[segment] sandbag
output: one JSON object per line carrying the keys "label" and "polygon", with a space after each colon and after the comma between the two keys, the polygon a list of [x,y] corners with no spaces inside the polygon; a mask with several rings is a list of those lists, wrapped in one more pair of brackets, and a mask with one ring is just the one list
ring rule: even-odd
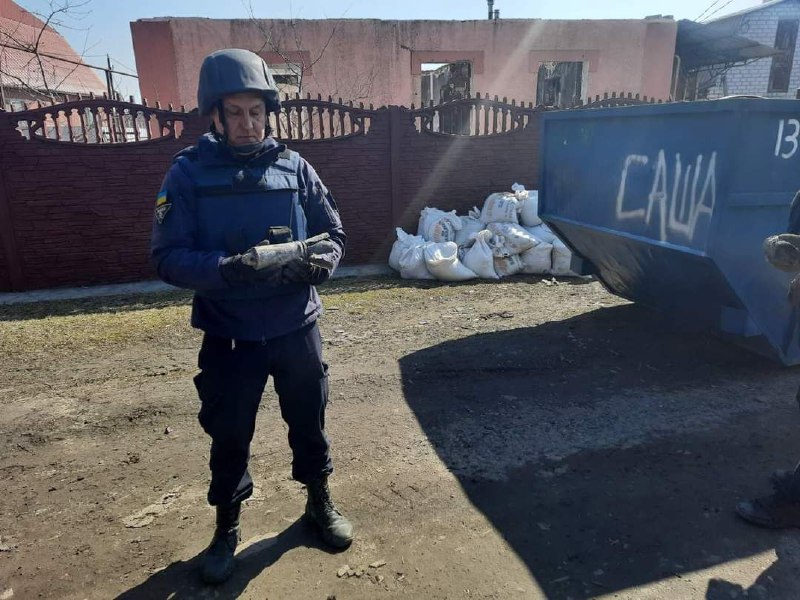
{"label": "sandbag", "polygon": [[424,246],[424,259],[427,266],[427,270],[437,279],[441,281],[461,281],[475,278],[477,275],[471,270],[462,264],[458,258],[458,246],[453,242],[446,242],[442,243],[431,243]]}
{"label": "sandbag", "polygon": [[462,226],[455,234],[455,241],[458,246],[470,246],[473,242],[476,234],[484,229],[484,224],[480,219],[480,211],[476,208],[467,215],[459,217],[461,221]]}
{"label": "sandbag", "polygon": [[542,220],[539,218],[538,211],[538,191],[525,191],[525,196],[519,200],[520,208],[519,220],[522,225],[528,227],[534,227],[542,224]]}
{"label": "sandbag", "polygon": [[504,246],[508,249],[510,254],[519,254],[535,246],[539,241],[520,225],[512,223],[490,223],[485,227],[496,236],[504,238]]}
{"label": "sandbag", "polygon": [[481,213],[481,221],[487,224],[498,222],[518,223],[518,201],[513,193],[502,192],[504,193],[494,193],[488,196],[485,201]]}
{"label": "sandbag", "polygon": [[437,243],[447,242],[455,240],[456,232],[461,229],[462,225],[461,219],[457,216],[455,211],[445,212],[434,208],[426,207],[421,211],[418,226],[417,235],[422,237],[427,241]]}
{"label": "sandbag", "polygon": [[504,258],[512,255],[512,253],[505,245],[505,239],[503,236],[494,235],[488,240],[488,244],[495,258]]}
{"label": "sandbag", "polygon": [[496,257],[493,259],[495,270],[499,277],[504,277],[514,275],[522,271],[523,267],[522,261],[519,255],[518,254],[502,258],[498,258]]}
{"label": "sandbag", "polygon": [[491,232],[487,230],[483,230],[475,235],[475,239],[473,245],[464,253],[462,261],[465,266],[475,273],[478,277],[486,279],[499,279],[494,267],[494,257],[491,249],[488,243],[492,236]]}
{"label": "sandbag", "polygon": [[403,279],[435,279],[435,277],[429,272],[425,262],[424,249],[427,244],[421,244],[409,247],[402,252],[399,260],[400,274]]}
{"label": "sandbag", "polygon": [[400,257],[405,250],[412,246],[424,244],[425,242],[424,238],[406,233],[403,229],[398,227],[396,230],[397,239],[393,245],[390,253],[388,262],[390,267],[391,268],[396,271],[400,271]]}
{"label": "sandbag", "polygon": [[558,238],[550,229],[546,224],[542,223],[541,225],[525,228],[527,232],[537,239],[543,242],[553,244]]}
{"label": "sandbag", "polygon": [[553,247],[551,244],[543,242],[519,255],[523,264],[522,272],[528,274],[546,274],[551,272],[552,266],[552,255]]}
{"label": "sandbag", "polygon": [[552,267],[551,274],[558,276],[576,276],[578,275],[571,270],[571,262],[572,254],[568,247],[560,240],[557,239],[553,244],[552,263]]}

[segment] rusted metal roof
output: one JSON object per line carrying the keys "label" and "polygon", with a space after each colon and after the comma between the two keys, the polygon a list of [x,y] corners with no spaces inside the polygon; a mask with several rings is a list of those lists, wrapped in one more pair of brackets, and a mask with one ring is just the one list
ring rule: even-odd
{"label": "rusted metal roof", "polygon": [[[73,61],[82,62],[80,57],[60,34],[50,27],[44,27],[44,23],[33,15],[19,7],[10,0],[0,0],[0,73],[0,83],[6,88],[32,88],[36,90],[44,90],[48,87],[61,93],[75,94],[102,93],[107,90],[105,84],[94,70],[84,65],[76,65],[56,59],[61,58]],[[15,47],[31,47],[41,32],[38,55]]]}

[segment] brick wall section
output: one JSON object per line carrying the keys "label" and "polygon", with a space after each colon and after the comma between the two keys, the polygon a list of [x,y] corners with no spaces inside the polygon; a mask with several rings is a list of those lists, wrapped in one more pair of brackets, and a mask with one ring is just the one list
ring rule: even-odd
{"label": "brick wall section", "polygon": [[8,262],[6,258],[5,253],[1,245],[0,248],[0,290],[11,290],[11,282],[10,275],[8,271]]}
{"label": "brick wall section", "polygon": [[493,192],[510,191],[510,186],[516,182],[524,184],[528,190],[538,188],[539,120],[535,119],[529,127],[502,134],[483,137],[455,137],[426,132],[418,133],[409,119],[405,119],[400,129],[402,150],[397,160],[400,175],[395,194],[394,222],[406,230],[416,233],[420,209],[427,206],[448,210],[457,210],[459,214],[465,214],[474,206],[482,207],[485,197]]}
{"label": "brick wall section", "polygon": [[1,291],[136,281],[155,277],[149,262],[148,251],[154,201],[171,156],[187,144],[193,133],[189,125],[182,138],[119,146],[85,145],[70,145],[44,141],[27,141],[13,128],[12,115],[2,115],[0,123],[0,166],[4,173],[6,196],[13,229],[15,252],[22,278]]}
{"label": "brick wall section", "polygon": [[[788,92],[784,93],[768,93],[769,79],[772,63],[771,57],[757,60],[749,64],[731,68],[725,74],[725,87],[721,81],[709,91],[709,99],[717,98],[724,95],[751,94],[774,98],[795,98],[796,91],[800,86],[800,35],[798,35]],[[742,15],[719,20],[723,22],[730,21],[735,27],[739,35],[768,46],[774,46],[778,23],[782,19],[800,19],[800,0],[792,0],[765,7]]]}
{"label": "brick wall section", "polygon": [[[156,278],[149,260],[149,242],[155,197],[174,153],[193,142],[205,130],[205,121],[188,115],[181,138],[115,146],[77,145],[25,139],[17,132],[13,113],[0,113],[0,166],[5,180],[0,179],[0,215],[5,206],[10,216],[9,223],[0,223],[0,233],[11,230],[12,256],[0,245],[0,292],[126,282]],[[315,168],[335,196],[349,239],[345,264],[385,263],[394,238],[394,227],[398,225],[415,234],[420,209],[427,205],[464,213],[475,204],[480,206],[488,192],[507,190],[515,180],[535,189],[538,176],[538,118],[523,130],[483,138],[447,136],[416,131],[408,109],[393,107],[375,110],[368,134],[341,139],[290,142],[288,146],[303,155]]]}
{"label": "brick wall section", "polygon": [[392,228],[389,129],[388,109],[378,110],[367,135],[325,142],[292,141],[287,143],[290,148],[300,153],[315,169],[336,200],[348,239],[345,264],[367,264],[383,262],[388,253],[385,249],[387,232]]}

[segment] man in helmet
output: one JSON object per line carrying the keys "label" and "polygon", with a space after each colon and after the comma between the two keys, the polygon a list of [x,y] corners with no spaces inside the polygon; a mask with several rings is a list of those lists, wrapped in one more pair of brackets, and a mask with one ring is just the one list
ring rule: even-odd
{"label": "man in helmet", "polygon": [[[239,520],[241,503],[252,494],[253,484],[248,470],[249,448],[254,432],[257,409],[268,378],[272,375],[293,456],[292,477],[307,486],[308,498],[304,515],[328,545],[344,549],[353,539],[352,524],[334,507],[326,480],[332,469],[324,414],[328,397],[328,366],[322,361],[320,336],[316,323],[322,306],[314,286],[328,279],[344,253],[345,236],[333,197],[306,160],[269,136],[268,113],[280,111],[279,96],[267,65],[260,57],[246,50],[230,49],[209,54],[201,66],[198,91],[199,113],[212,121],[210,132],[176,156],[157,197],[151,249],[157,273],[165,282],[194,291],[191,325],[204,331],[195,383],[201,403],[199,422],[211,439],[209,503],[216,507],[216,530],[203,561],[203,579],[209,583],[221,583],[233,573],[235,548],[240,539]],[[247,265],[242,256],[251,247],[307,239],[327,232],[329,239],[309,244],[306,255],[285,266],[258,270]],[[322,257],[331,269],[310,264],[306,256]]]}
{"label": "man in helmet", "polygon": [[[773,529],[800,528],[800,463],[792,470],[779,470],[774,472],[771,477],[773,493],[759,498],[739,502],[736,508],[738,515],[752,524]],[[798,191],[791,204],[789,219],[786,233],[768,237],[764,242],[763,247],[766,259],[774,267],[787,273],[800,273],[800,194]],[[800,311],[800,274],[794,277],[789,286],[788,300],[795,311]],[[796,395],[800,401],[800,389]]]}

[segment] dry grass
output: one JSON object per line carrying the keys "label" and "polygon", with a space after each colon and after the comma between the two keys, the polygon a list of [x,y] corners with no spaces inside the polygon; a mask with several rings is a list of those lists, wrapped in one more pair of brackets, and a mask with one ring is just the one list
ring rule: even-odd
{"label": "dry grass", "polygon": [[[191,292],[176,291],[161,293],[0,306],[0,360],[26,355],[44,353],[90,352],[94,350],[188,334],[191,329],[189,323]],[[367,312],[389,300],[408,298],[419,293],[419,286],[393,278],[382,278],[335,280],[320,288],[324,304],[357,313]],[[444,294],[448,288],[426,282],[422,285],[429,293]]]}
{"label": "dry grass", "polygon": [[[131,344],[191,335],[189,322],[191,293],[183,291],[172,292],[0,306],[0,361],[43,353],[83,353]],[[444,284],[433,281],[405,281],[391,277],[332,280],[320,288],[324,305],[355,314],[366,314],[377,311],[382,307],[403,305],[423,296],[430,300],[460,294],[477,287],[503,285],[496,282],[475,281],[458,284]]]}
{"label": "dry grass", "polygon": [[0,358],[29,353],[87,351],[134,342],[140,342],[187,331],[190,308],[188,301],[177,302],[154,306],[136,303],[114,308],[103,302],[70,301],[22,306],[17,307],[19,312],[13,311],[13,307],[4,309],[0,326]]}

